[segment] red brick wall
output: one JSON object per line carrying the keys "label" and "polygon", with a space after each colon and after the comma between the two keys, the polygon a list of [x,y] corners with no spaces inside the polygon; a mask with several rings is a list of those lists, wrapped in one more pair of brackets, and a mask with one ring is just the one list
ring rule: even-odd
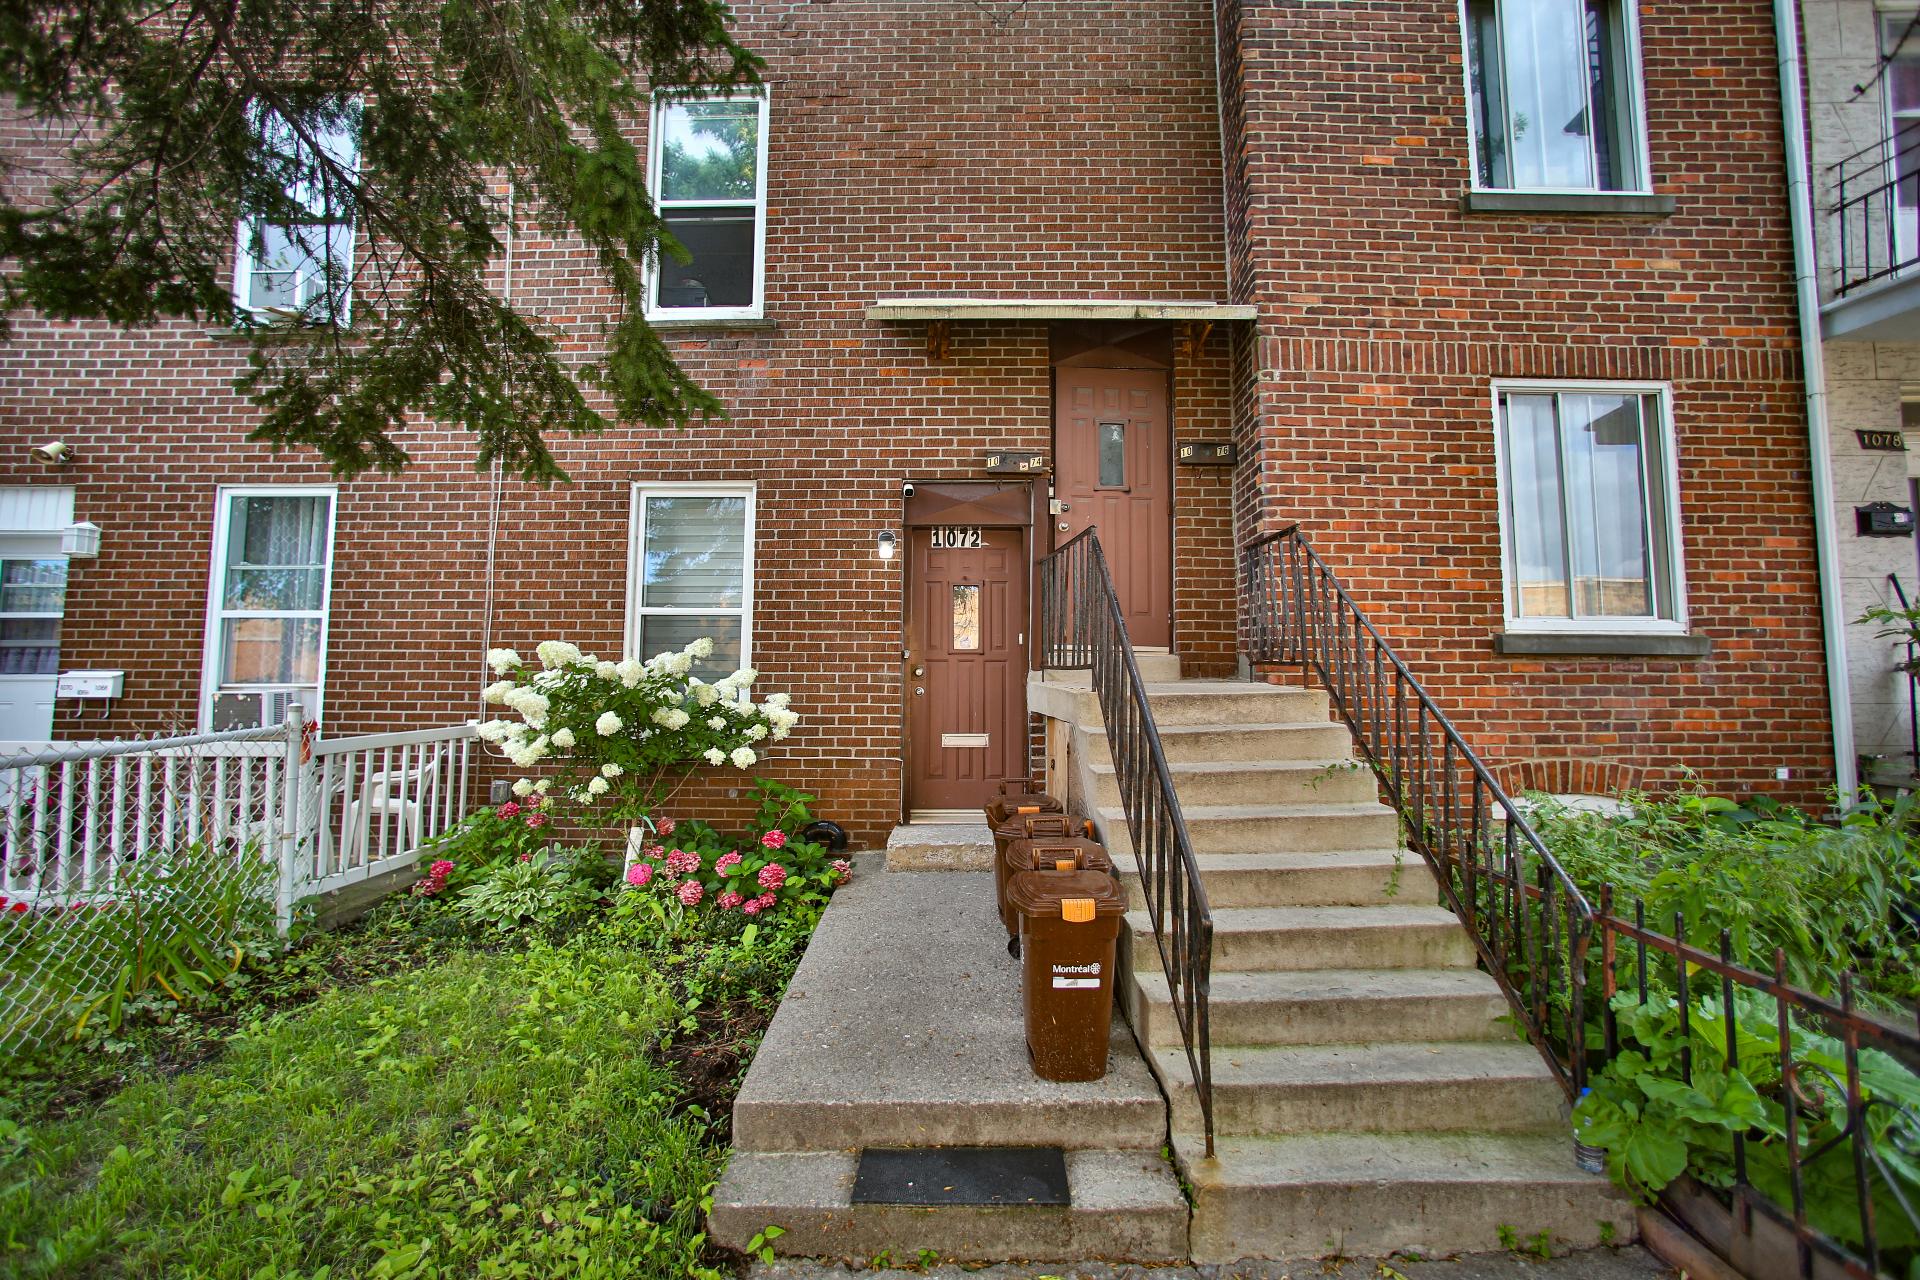
{"label": "red brick wall", "polygon": [[[1575,758],[1661,786],[1691,768],[1713,787],[1775,790],[1775,767],[1794,771],[1788,790],[1806,797],[1833,776],[1820,638],[1770,7],[1762,0],[1725,4],[1645,3],[1640,12],[1654,187],[1678,204],[1667,218],[1551,214],[1467,215],[1460,207],[1470,176],[1458,11],[1450,0],[1364,0],[1343,4],[1234,0],[1225,16],[1246,81],[1226,90],[1229,157],[1244,152],[1244,190],[1229,191],[1230,243],[1245,242],[1250,273],[1236,288],[1261,306],[1258,341],[1240,347],[1238,502],[1251,528],[1302,522],[1319,550],[1479,748],[1495,762]],[[1492,652],[1503,616],[1490,380],[1499,377],[1641,379],[1671,382],[1680,482],[1681,529],[1692,629],[1713,644],[1704,659],[1511,659]]]}
{"label": "red brick wall", "polygon": [[[899,816],[901,559],[879,561],[874,534],[899,523],[902,480],[978,478],[988,447],[1047,448],[1051,422],[1047,328],[1039,324],[956,324],[949,358],[929,359],[920,326],[866,322],[861,309],[880,295],[923,294],[1218,299],[1223,288],[1217,129],[1207,6],[1198,0],[926,6],[839,2],[737,6],[746,42],[767,57],[772,97],[767,328],[670,333],[673,353],[728,405],[732,421],[666,434],[629,428],[559,445],[574,484],[547,493],[510,480],[503,487],[491,643],[521,647],[558,635],[611,655],[623,639],[630,487],[637,480],[754,480],[758,483],[754,657],[766,688],[790,690],[804,721],[755,771],[821,794],[818,810],[871,843]],[[198,699],[216,485],[327,480],[324,466],[242,442],[252,414],[227,388],[244,363],[243,344],[188,325],[132,334],[28,319],[0,354],[0,484],[50,480],[77,485],[77,513],[106,530],[99,560],[76,566],[70,591],[62,665],[127,668],[127,695],[106,718],[59,717],[58,734],[94,736],[192,724]],[[471,470],[472,445],[462,434],[425,424],[406,433],[414,464],[403,477],[367,477],[341,486],[326,693],[327,731],[338,734],[472,716],[483,673],[489,479]],[[1226,485],[1218,476],[1183,473],[1177,485],[1179,564],[1210,579],[1178,589],[1180,642],[1209,664],[1230,654],[1231,605],[1216,571],[1227,554]],[[583,358],[605,308],[573,249],[522,226],[511,273],[514,297],[566,328]],[[1216,330],[1202,366],[1177,373],[1175,437],[1216,434],[1227,397],[1226,332]],[[750,779],[730,772],[690,789],[676,810],[707,816]],[[77,447],[76,465],[52,477],[25,460],[27,443],[55,435]]]}

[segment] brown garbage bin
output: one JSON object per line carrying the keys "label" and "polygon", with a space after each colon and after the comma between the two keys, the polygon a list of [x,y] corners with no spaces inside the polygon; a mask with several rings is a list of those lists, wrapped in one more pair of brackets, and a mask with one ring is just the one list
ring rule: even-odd
{"label": "brown garbage bin", "polygon": [[984,807],[989,828],[997,827],[1016,815],[1032,813],[1057,813],[1065,811],[1059,799],[1033,788],[1029,779],[1008,779],[999,784],[999,794]]}
{"label": "brown garbage bin", "polygon": [[1018,914],[1008,901],[1006,889],[1015,874],[1032,871],[1081,870],[1114,874],[1113,864],[1103,845],[1089,838],[1035,835],[1010,842],[996,864],[996,880],[1001,916],[1009,937],[1009,953],[1017,957],[1020,953]]}
{"label": "brown garbage bin", "polygon": [[1107,1071],[1117,938],[1126,908],[1126,896],[1114,878],[1098,871],[1025,871],[1015,876],[1007,889],[1010,903],[1019,916],[1024,955],[1022,988],[1027,1044],[1033,1069],[1040,1078],[1062,1082],[1100,1079]]}

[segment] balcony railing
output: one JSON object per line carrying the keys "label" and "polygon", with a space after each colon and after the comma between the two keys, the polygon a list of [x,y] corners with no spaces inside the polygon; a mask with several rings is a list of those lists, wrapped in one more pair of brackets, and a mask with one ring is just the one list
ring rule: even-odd
{"label": "balcony railing", "polygon": [[1831,165],[1828,174],[1835,191],[1833,252],[1837,293],[1844,294],[1896,275],[1920,261],[1920,119],[1901,124],[1890,136]]}

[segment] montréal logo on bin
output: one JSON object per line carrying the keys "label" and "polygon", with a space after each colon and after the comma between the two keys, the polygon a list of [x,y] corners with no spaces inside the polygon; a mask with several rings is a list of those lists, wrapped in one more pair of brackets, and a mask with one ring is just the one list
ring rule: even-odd
{"label": "montr\u00e9al logo on bin", "polygon": [[1051,967],[1053,989],[1097,989],[1100,985],[1101,962],[1093,962],[1081,965],[1066,965],[1056,964]]}

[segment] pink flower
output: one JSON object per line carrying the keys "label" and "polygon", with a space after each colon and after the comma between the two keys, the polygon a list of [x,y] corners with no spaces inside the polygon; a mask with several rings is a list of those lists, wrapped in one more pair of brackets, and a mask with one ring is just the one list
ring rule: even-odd
{"label": "pink flower", "polygon": [[727,890],[716,898],[716,905],[722,910],[730,910],[741,905],[745,900],[739,892],[732,890]]}
{"label": "pink flower", "polygon": [[443,859],[433,862],[430,867],[430,875],[436,878],[444,880],[455,869],[452,861]]}
{"label": "pink flower", "polygon": [[777,895],[770,891],[761,894],[752,901],[757,902],[762,911],[770,910],[777,904]]}
{"label": "pink flower", "polygon": [[549,821],[548,817],[544,814],[536,812],[526,818],[526,825],[531,829],[537,829],[544,825]]}
{"label": "pink flower", "polygon": [[503,819],[509,819],[519,816],[522,807],[515,801],[508,801],[499,806],[496,810],[496,815]]}
{"label": "pink flower", "polygon": [[665,846],[658,844],[643,844],[643,857],[650,859],[658,858],[664,855],[666,851]]}
{"label": "pink flower", "polygon": [[719,876],[727,876],[742,863],[742,856],[736,851],[721,856],[715,863],[714,870]]}
{"label": "pink flower", "polygon": [[690,907],[697,905],[701,900],[704,892],[703,887],[698,881],[688,880],[680,885],[676,894],[683,905]]}
{"label": "pink flower", "polygon": [[631,865],[627,870],[625,876],[627,882],[636,887],[644,887],[650,882],[654,875],[655,869],[651,862],[639,861]]}
{"label": "pink flower", "polygon": [[761,837],[760,843],[766,848],[772,850],[782,849],[787,844],[787,835],[782,831],[777,829],[768,832]]}
{"label": "pink flower", "polygon": [[759,914],[763,909],[761,899],[757,897],[743,902],[740,908],[744,914],[751,916]]}
{"label": "pink flower", "polygon": [[782,887],[787,878],[787,871],[780,863],[769,863],[760,870],[757,879],[762,889],[770,891],[776,891]]}
{"label": "pink flower", "polygon": [[532,855],[529,853],[523,853],[519,855],[518,861],[523,862],[530,862]]}
{"label": "pink flower", "polygon": [[676,828],[676,821],[670,817],[663,817],[656,824],[656,831],[661,836],[671,836]]}
{"label": "pink flower", "polygon": [[842,883],[850,879],[852,870],[850,861],[843,859],[836,859],[831,864],[832,868],[837,874],[837,883]]}
{"label": "pink flower", "polygon": [[694,874],[700,867],[699,855],[690,851],[676,849],[668,852],[665,861],[668,872],[675,876],[684,876]]}

